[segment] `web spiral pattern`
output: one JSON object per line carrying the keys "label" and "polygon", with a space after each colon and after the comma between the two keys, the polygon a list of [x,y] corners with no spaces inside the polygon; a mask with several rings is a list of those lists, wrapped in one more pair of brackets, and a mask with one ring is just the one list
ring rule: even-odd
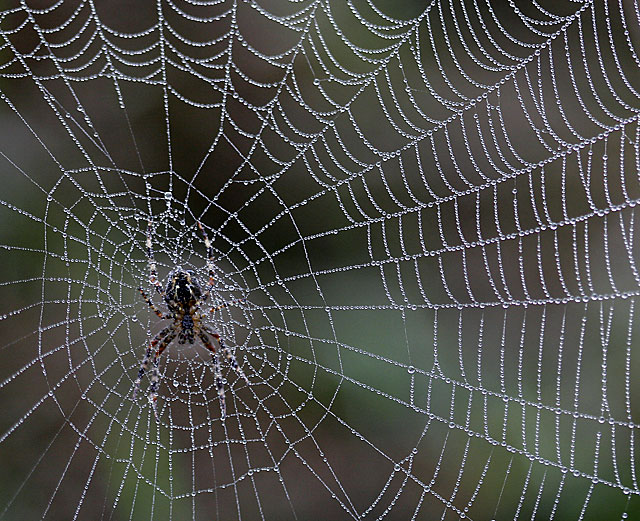
{"label": "web spiral pattern", "polygon": [[[1,195],[0,423],[0,519],[632,519],[640,510],[636,441],[640,435],[639,333],[637,304],[640,288],[637,204],[640,200],[640,6],[636,0],[582,1],[181,0],[133,3],[61,0],[49,2],[6,2],[0,14],[0,133]],[[149,309],[136,288],[150,289],[145,243],[149,225],[161,281],[178,265],[207,281],[206,251],[196,223],[205,226],[215,253],[215,286],[209,324],[235,352],[249,385],[224,363],[227,416],[222,419],[210,354],[202,345],[171,345],[162,356],[157,422],[145,397],[148,379],[134,401],[131,390],[147,344],[166,324]]]}

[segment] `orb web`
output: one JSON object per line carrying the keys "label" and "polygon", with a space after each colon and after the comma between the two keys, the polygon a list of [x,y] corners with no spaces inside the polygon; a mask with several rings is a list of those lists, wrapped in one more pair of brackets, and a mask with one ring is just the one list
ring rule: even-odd
{"label": "orb web", "polygon": [[[0,13],[1,220],[0,342],[1,458],[0,519],[105,519],[628,519],[640,510],[635,449],[639,431],[637,300],[640,290],[636,233],[640,195],[639,5],[621,0],[544,2],[327,0],[162,1],[137,4],[63,0],[56,2],[7,2]],[[162,285],[175,266],[193,270],[202,285],[208,281],[207,254],[197,222],[206,227],[215,255],[214,283],[207,321],[237,356],[248,384],[223,361],[227,415],[222,418],[210,353],[200,344],[171,344],[161,356],[157,421],[148,402],[149,379],[133,400],[133,383],[148,343],[165,325],[139,296],[140,286],[164,309],[151,287],[145,242],[149,232]]]}

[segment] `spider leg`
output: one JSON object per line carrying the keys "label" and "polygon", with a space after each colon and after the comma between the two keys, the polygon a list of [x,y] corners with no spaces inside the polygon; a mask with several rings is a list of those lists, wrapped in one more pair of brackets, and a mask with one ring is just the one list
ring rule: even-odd
{"label": "spider leg", "polygon": [[152,247],[151,234],[151,222],[149,222],[147,231],[146,244],[148,261],[150,272],[150,283],[155,286],[157,292],[163,296],[166,295],[158,279],[157,274],[157,268],[154,256]]}
{"label": "spider leg", "polygon": [[202,299],[203,301],[208,298],[214,285],[214,270],[213,253],[213,249],[211,243],[205,230],[201,223],[198,220],[197,224],[203,236],[207,253],[207,265],[209,277],[208,285],[207,289],[204,293]]}
{"label": "spider leg", "polygon": [[153,349],[160,341],[165,341],[167,336],[170,332],[172,328],[170,325],[159,332],[151,341],[148,346],[144,357],[139,370],[138,376],[134,383],[133,398],[135,400],[138,392],[142,377],[143,377],[149,363]]}
{"label": "spider leg", "polygon": [[153,365],[153,369],[151,375],[151,382],[149,400],[152,406],[155,418],[158,420],[157,408],[156,404],[158,395],[157,391],[160,383],[159,358],[165,349],[173,340],[177,336],[177,331],[174,330],[168,334],[159,345],[154,356]]}
{"label": "spider leg", "polygon": [[210,309],[210,313],[214,313],[214,312],[227,307],[233,304],[242,303],[246,302],[246,299],[242,298],[238,298],[228,302],[224,302],[223,304],[217,306]]}
{"label": "spider leg", "polygon": [[225,344],[219,334],[209,328],[205,326],[203,329],[213,336],[217,341],[221,348],[222,352],[234,371],[249,385],[249,381],[248,379],[240,367],[235,356]]}
{"label": "spider leg", "polygon": [[224,390],[224,385],[220,365],[216,351],[206,334],[201,331],[199,335],[205,347],[211,351],[214,368],[214,372],[215,382],[220,402],[221,414],[223,419],[226,415],[226,406]]}
{"label": "spider leg", "polygon": [[139,287],[138,289],[141,294],[143,298],[151,308],[156,314],[158,317],[163,318],[172,318],[172,316],[166,316],[154,305],[149,296],[145,293],[143,289]]}

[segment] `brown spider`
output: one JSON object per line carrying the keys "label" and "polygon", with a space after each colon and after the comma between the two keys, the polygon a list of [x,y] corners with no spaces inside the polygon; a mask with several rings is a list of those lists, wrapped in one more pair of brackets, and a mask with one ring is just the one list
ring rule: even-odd
{"label": "brown spider", "polygon": [[[144,299],[158,317],[174,321],[159,332],[151,341],[147,349],[134,384],[133,396],[135,400],[143,377],[153,353],[153,365],[149,400],[152,406],[156,420],[158,417],[156,405],[160,380],[159,366],[159,357],[177,336],[179,345],[188,342],[193,345],[196,335],[212,355],[216,387],[220,401],[221,415],[225,418],[226,410],[223,379],[217,353],[208,336],[211,335],[217,342],[223,354],[237,374],[249,384],[235,357],[224,343],[219,334],[202,322],[207,314],[200,311],[200,307],[209,298],[214,285],[213,252],[209,239],[202,225],[198,221],[198,227],[203,235],[207,253],[207,265],[209,277],[207,290],[203,292],[193,271],[176,267],[169,274],[165,291],[157,278],[157,269],[153,254],[150,230],[150,222],[146,241],[148,262],[150,271],[150,283],[155,286],[156,290],[163,298],[170,312],[165,314],[156,307],[142,288],[138,288]],[[226,304],[210,309],[211,313],[226,306]]]}

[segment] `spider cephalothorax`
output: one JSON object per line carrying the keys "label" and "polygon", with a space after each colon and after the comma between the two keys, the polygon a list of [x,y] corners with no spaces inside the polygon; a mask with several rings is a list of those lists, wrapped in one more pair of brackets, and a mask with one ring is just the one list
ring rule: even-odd
{"label": "spider cephalothorax", "polygon": [[198,223],[199,228],[203,235],[207,253],[207,266],[209,273],[208,288],[203,292],[194,272],[177,267],[170,272],[165,291],[157,278],[157,269],[153,254],[150,230],[149,226],[146,243],[151,283],[163,298],[169,312],[165,314],[157,308],[141,287],[139,290],[145,300],[159,318],[173,320],[170,324],[159,332],[151,341],[147,349],[134,384],[133,396],[136,397],[142,378],[153,355],[153,367],[151,375],[150,400],[157,419],[157,392],[160,381],[158,365],[160,355],[177,336],[179,344],[189,343],[193,345],[196,335],[212,354],[216,386],[220,401],[222,418],[226,412],[223,381],[217,353],[209,338],[209,334],[216,340],[222,352],[232,367],[248,384],[248,380],[240,368],[235,357],[221,339],[220,335],[204,323],[203,319],[211,312],[226,306],[225,304],[210,309],[209,313],[202,313],[201,307],[209,297],[214,285],[213,250],[204,228]]}

